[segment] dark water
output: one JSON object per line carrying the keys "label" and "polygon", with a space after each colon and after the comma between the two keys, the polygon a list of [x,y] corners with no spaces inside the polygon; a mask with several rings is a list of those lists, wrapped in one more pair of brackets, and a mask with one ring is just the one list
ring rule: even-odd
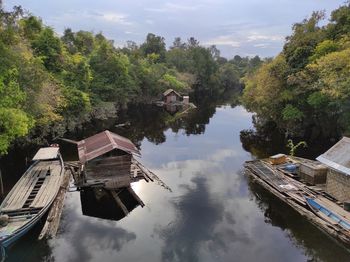
{"label": "dark water", "polygon": [[[36,241],[41,224],[7,251],[7,261],[205,261],[350,261],[350,253],[338,245],[292,210],[243,175],[243,162],[257,156],[285,151],[283,138],[278,135],[267,134],[263,142],[257,141],[257,134],[242,134],[241,131],[253,128],[252,115],[240,106],[217,106],[213,104],[202,106],[185,118],[176,119],[176,114],[172,114],[153,106],[135,106],[124,112],[120,112],[120,118],[93,122],[70,136],[78,138],[95,133],[106,128],[129,137],[140,146],[142,155],[141,162],[155,172],[172,190],[172,193],[155,183],[147,183],[143,181],[133,184],[133,188],[147,206],[143,208],[137,207],[126,217],[118,221],[109,220],[83,215],[80,192],[72,192],[67,194],[60,230],[56,239],[48,241]],[[0,162],[5,182],[5,187],[8,191],[19,177],[25,166],[25,155],[30,154],[32,150],[16,149]],[[316,155],[327,146],[325,142],[321,148],[304,149],[301,154],[311,156]],[[129,126],[121,128],[115,124],[129,122]]]}

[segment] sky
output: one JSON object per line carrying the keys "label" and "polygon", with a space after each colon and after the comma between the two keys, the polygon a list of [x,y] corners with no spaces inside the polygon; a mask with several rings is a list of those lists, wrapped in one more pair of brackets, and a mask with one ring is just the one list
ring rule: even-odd
{"label": "sky", "polygon": [[193,36],[203,45],[216,45],[220,50],[223,57],[231,58],[237,54],[243,56],[251,56],[258,55],[264,57],[276,56],[281,50],[286,36],[291,34],[293,24],[309,17],[314,10],[325,10],[328,18],[332,10],[337,8],[345,2],[345,0],[190,0],[171,0],[167,1],[153,0],[126,1],[122,0],[37,0],[33,1],[27,0],[6,0],[2,2],[6,9],[10,9],[15,5],[20,5],[31,13],[42,18],[45,24],[54,28],[58,34],[62,34],[65,28],[70,28],[75,31],[84,30],[96,33],[102,32],[108,38],[114,40],[116,46],[124,46],[127,40],[131,40],[139,44],[144,42],[147,34],[152,33],[165,37],[168,48],[172,43],[175,37],[181,37],[184,41]]}

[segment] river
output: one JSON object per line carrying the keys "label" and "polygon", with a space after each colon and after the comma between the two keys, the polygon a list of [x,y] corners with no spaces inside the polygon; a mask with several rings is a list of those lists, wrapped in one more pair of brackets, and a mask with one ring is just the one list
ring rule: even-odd
{"label": "river", "polygon": [[[176,119],[164,110],[149,105],[142,108],[132,108],[118,119],[109,119],[88,125],[71,137],[80,138],[107,128],[130,138],[139,145],[142,155],[141,162],[153,171],[171,188],[171,192],[156,183],[141,181],[133,184],[133,188],[145,204],[143,208],[137,207],[126,217],[118,221],[109,220],[83,215],[80,193],[76,191],[67,194],[60,227],[57,238],[47,241],[36,240],[42,225],[37,226],[7,251],[7,261],[188,261],[277,261],[350,261],[350,254],[308,222],[244,175],[243,163],[260,155],[286,150],[280,141],[269,140],[258,150],[248,150],[252,145],[242,145],[241,131],[253,128],[252,115],[241,106],[219,105],[202,106],[184,119]],[[0,161],[6,192],[12,187],[25,168],[25,155],[32,151],[18,150]],[[322,152],[305,149],[304,154],[315,155]],[[116,128],[116,124],[128,121],[130,126]]]}

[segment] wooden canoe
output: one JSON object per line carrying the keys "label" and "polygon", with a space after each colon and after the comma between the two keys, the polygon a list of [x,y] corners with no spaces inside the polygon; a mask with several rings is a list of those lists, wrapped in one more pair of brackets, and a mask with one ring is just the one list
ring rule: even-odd
{"label": "wooden canoe", "polygon": [[6,221],[0,227],[0,245],[6,247],[13,243],[30,230],[48,210],[56,196],[60,187],[64,172],[64,163],[57,148],[46,147],[48,148],[41,148],[33,159],[34,162],[23,175],[6,197],[0,206],[0,217]]}
{"label": "wooden canoe", "polygon": [[343,229],[349,231],[350,229],[350,221],[344,218],[340,215],[330,210],[317,201],[317,197],[316,199],[305,197],[307,203],[314,213],[329,223],[333,225],[337,225]]}

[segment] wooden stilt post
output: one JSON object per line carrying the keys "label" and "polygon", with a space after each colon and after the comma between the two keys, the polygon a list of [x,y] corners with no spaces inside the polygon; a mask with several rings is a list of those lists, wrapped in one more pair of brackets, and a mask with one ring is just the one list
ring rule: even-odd
{"label": "wooden stilt post", "polygon": [[128,215],[129,212],[126,207],[121,200],[118,195],[114,190],[111,190],[110,192],[113,197],[118,205],[120,206],[126,217],[127,214]]}
{"label": "wooden stilt post", "polygon": [[143,208],[145,205],[141,199],[140,198],[131,187],[129,187],[126,189],[130,192],[131,196],[132,194],[133,196],[141,206]]}

